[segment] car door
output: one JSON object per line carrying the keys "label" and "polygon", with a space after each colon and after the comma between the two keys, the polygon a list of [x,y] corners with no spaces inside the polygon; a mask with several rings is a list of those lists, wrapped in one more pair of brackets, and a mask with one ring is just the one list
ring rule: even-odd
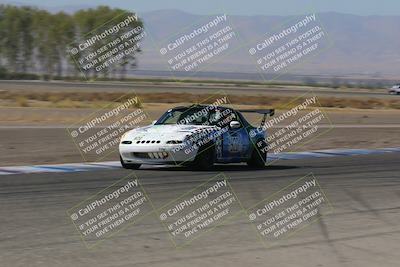
{"label": "car door", "polygon": [[[229,126],[229,130],[225,132],[222,136],[221,140],[222,150],[222,162],[239,162],[243,160],[243,158],[247,158],[249,153],[250,147],[250,141],[248,133],[242,123],[240,127],[241,128],[231,129]],[[236,117],[235,119],[237,119],[237,115]]]}

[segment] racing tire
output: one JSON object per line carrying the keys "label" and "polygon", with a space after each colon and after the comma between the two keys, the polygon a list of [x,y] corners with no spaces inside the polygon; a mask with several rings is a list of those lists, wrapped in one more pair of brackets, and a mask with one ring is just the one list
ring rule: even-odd
{"label": "racing tire", "polygon": [[200,148],[194,160],[189,166],[190,167],[195,170],[207,170],[213,167],[215,159],[215,145],[213,144],[209,144]]}
{"label": "racing tire", "polygon": [[136,170],[140,168],[141,164],[128,164],[123,161],[121,155],[120,157],[120,161],[123,168],[128,169],[136,169]]}
{"label": "racing tire", "polygon": [[253,168],[264,168],[265,166],[266,159],[267,155],[267,153],[259,149],[255,146],[252,153],[251,158],[247,161],[247,165]]}

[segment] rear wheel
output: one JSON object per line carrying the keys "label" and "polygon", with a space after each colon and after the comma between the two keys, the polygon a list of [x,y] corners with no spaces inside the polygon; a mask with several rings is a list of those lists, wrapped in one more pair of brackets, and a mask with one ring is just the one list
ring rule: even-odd
{"label": "rear wheel", "polygon": [[190,165],[193,169],[200,170],[206,170],[211,168],[214,164],[215,159],[214,155],[215,151],[215,145],[213,144],[209,144],[200,148],[194,160]]}
{"label": "rear wheel", "polygon": [[121,156],[120,157],[120,161],[123,168],[128,169],[139,169],[141,165],[142,164],[135,164],[131,163],[129,164],[124,162]]}
{"label": "rear wheel", "polygon": [[[247,161],[247,165],[254,168],[264,168],[267,155],[267,154],[265,150],[266,146],[263,145],[260,150],[255,144],[255,146],[252,153],[251,158]],[[259,145],[259,141],[255,143]]]}

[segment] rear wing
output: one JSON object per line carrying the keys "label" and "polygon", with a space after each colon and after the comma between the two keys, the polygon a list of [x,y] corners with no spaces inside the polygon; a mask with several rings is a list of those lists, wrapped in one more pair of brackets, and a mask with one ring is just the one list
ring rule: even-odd
{"label": "rear wing", "polygon": [[238,110],[239,112],[244,113],[252,113],[263,114],[263,119],[262,119],[260,127],[262,127],[264,126],[268,115],[272,117],[275,113],[275,109],[244,109],[242,110]]}
{"label": "rear wing", "polygon": [[239,112],[246,113],[256,113],[266,115],[273,116],[275,113],[275,109],[241,109],[243,110],[238,110]]}

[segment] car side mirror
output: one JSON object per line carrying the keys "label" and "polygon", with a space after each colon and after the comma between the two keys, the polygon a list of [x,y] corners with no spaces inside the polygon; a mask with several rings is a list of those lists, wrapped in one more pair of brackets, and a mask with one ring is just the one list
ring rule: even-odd
{"label": "car side mirror", "polygon": [[230,128],[233,129],[237,129],[241,127],[241,124],[237,121],[231,121],[230,124]]}

